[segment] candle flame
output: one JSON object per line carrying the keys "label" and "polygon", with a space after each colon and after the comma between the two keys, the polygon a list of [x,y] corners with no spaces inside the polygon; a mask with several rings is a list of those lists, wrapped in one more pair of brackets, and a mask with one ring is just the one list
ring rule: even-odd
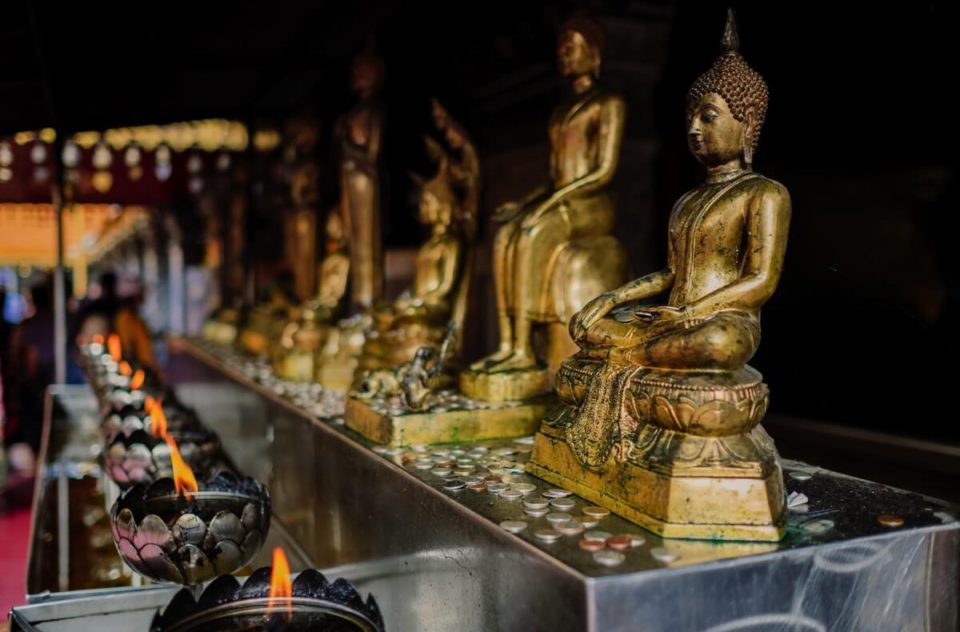
{"label": "candle flame", "polygon": [[168,428],[168,422],[163,409],[161,402],[151,397],[145,405],[147,411],[150,415],[151,419],[151,435],[155,437],[160,437],[167,438]]}
{"label": "candle flame", "polygon": [[116,333],[111,333],[108,337],[107,344],[109,353],[113,360],[119,363],[122,357],[121,348],[121,343],[119,335]]}
{"label": "candle flame", "polygon": [[119,364],[119,373],[124,376],[128,377],[132,375],[132,368],[130,364],[126,361],[121,361]]}
{"label": "candle flame", "polygon": [[145,372],[141,369],[137,369],[133,376],[131,380],[130,387],[133,390],[138,390],[144,385],[145,379]]}
{"label": "candle flame", "polygon": [[173,475],[176,492],[184,497],[185,500],[190,501],[193,497],[193,493],[198,491],[198,484],[194,473],[184,460],[180,452],[174,439],[168,434],[164,433],[164,438],[171,451],[170,456],[173,468]]}
{"label": "candle flame", "polygon": [[273,561],[268,605],[266,614],[268,618],[278,610],[282,610],[286,619],[290,620],[293,614],[292,593],[292,582],[288,560],[282,548],[275,547],[273,553]]}
{"label": "candle flame", "polygon": [[104,337],[103,335],[98,333],[93,335],[91,341],[94,344],[98,344],[102,345],[104,342]]}

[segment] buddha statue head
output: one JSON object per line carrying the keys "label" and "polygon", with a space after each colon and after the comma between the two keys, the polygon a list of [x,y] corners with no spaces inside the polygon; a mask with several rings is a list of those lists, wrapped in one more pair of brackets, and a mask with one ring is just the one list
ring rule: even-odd
{"label": "buddha statue head", "polygon": [[463,129],[453,120],[448,111],[439,100],[435,98],[431,98],[431,115],[436,128],[442,133],[449,147],[455,150],[461,150],[467,143]]}
{"label": "buddha statue head", "polygon": [[763,78],[747,64],[738,51],[739,42],[732,8],[728,13],[722,44],[724,51],[707,71],[695,80],[687,95],[687,123],[689,148],[697,160],[709,168],[725,165],[739,159],[745,169],[751,166],[768,106],[768,88]]}
{"label": "buddha statue head", "polygon": [[346,246],[346,239],[343,221],[338,209],[333,209],[328,213],[324,229],[326,250],[326,254],[330,254],[340,252],[344,250]]}
{"label": "buddha statue head", "polygon": [[457,195],[450,177],[446,155],[442,154],[439,161],[439,168],[437,174],[428,180],[414,174],[411,174],[419,186],[419,218],[422,223],[437,228],[449,228],[455,219],[459,205]]}
{"label": "buddha statue head", "polygon": [[558,62],[562,76],[572,79],[587,76],[597,78],[600,72],[604,42],[604,34],[601,25],[594,19],[581,15],[577,15],[564,22],[560,29],[557,50]]}
{"label": "buddha statue head", "polygon": [[370,98],[378,92],[381,88],[385,72],[382,59],[371,42],[353,58],[351,67],[350,82],[351,90],[362,99]]}

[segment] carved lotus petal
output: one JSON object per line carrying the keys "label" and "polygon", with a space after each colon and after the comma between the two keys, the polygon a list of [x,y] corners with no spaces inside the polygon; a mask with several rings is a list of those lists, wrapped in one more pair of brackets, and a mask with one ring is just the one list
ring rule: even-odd
{"label": "carved lotus petal", "polygon": [[148,544],[156,545],[168,551],[174,550],[175,546],[172,535],[166,524],[159,516],[152,514],[148,514],[142,521],[140,526],[134,537],[134,543],[139,550]]}
{"label": "carved lotus petal", "polygon": [[232,541],[220,541],[209,553],[209,558],[212,562],[215,569],[218,574],[226,574],[234,571],[243,565],[243,558],[240,547]]}
{"label": "carved lotus petal", "polygon": [[240,520],[236,515],[228,511],[221,511],[215,515],[210,524],[207,537],[207,542],[212,537],[213,541],[208,548],[221,541],[228,540],[235,542],[239,545],[243,540],[245,532]]}
{"label": "carved lotus petal", "polygon": [[206,526],[200,518],[193,514],[184,514],[177,520],[172,529],[173,537],[179,545],[191,544],[199,546],[203,543],[206,533]]}
{"label": "carved lotus petal", "polygon": [[242,510],[241,523],[243,525],[244,529],[248,531],[255,528],[259,528],[260,524],[261,514],[259,506],[253,503],[247,503]]}
{"label": "carved lotus petal", "polygon": [[112,521],[112,526],[115,536],[118,540],[122,538],[133,541],[136,528],[134,516],[130,509],[124,508],[117,514],[116,520]]}
{"label": "carved lotus petal", "polygon": [[140,558],[137,550],[132,541],[126,539],[122,539],[117,542],[117,547],[123,559],[138,572],[146,574],[147,570]]}
{"label": "carved lotus petal", "polygon": [[261,533],[257,528],[248,532],[242,543],[242,549],[245,558],[250,558],[258,552],[262,546],[263,542],[263,538]]}

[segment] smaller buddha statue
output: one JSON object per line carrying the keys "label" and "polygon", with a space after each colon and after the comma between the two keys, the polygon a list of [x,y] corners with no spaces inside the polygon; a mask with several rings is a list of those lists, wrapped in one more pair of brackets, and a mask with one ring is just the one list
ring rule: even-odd
{"label": "smaller buddha statue", "polygon": [[[783,536],[784,502],[781,466],[771,439],[759,425],[767,408],[768,390],[759,373],[747,365],[760,342],[760,309],[776,289],[783,265],[791,209],[790,198],[784,186],[753,171],[753,156],[767,110],[767,84],[740,56],[732,11],[723,37],[724,53],[691,87],[687,101],[687,139],[691,153],[706,168],[706,181],[680,198],[670,214],[667,267],[592,299],[570,322],[571,333],[581,350],[563,363],[557,378],[557,391],[564,404],[544,422],[531,459],[531,472],[575,491],[667,536],[716,539],[775,540]],[[668,292],[667,303],[653,306],[642,303]]]}
{"label": "smaller buddha statue", "polygon": [[330,329],[345,312],[350,263],[349,257],[344,251],[346,244],[342,221],[338,209],[332,209],[325,224],[325,255],[318,270],[319,286],[317,294],[297,309],[297,316],[284,328],[279,341],[279,348],[274,364],[277,373],[288,380],[311,381],[315,378],[318,357],[325,344]]}
{"label": "smaller buddha statue", "polygon": [[[494,239],[493,266],[500,341],[496,352],[471,365],[461,378],[461,390],[471,398],[488,401],[528,400],[551,391],[554,373],[561,360],[575,350],[565,324],[590,298],[625,281],[626,253],[611,233],[616,214],[611,184],[618,165],[625,118],[624,98],[599,84],[604,38],[602,27],[592,19],[577,16],[564,23],[559,34],[557,60],[569,88],[549,121],[549,181],[521,200],[501,205],[493,218],[500,223]],[[535,345],[534,327],[547,332],[545,345]]]}
{"label": "smaller buddha statue", "polygon": [[284,327],[295,315],[297,301],[293,289],[294,276],[287,270],[279,273],[271,284],[267,287],[264,300],[252,308],[248,314],[247,321],[238,338],[238,343],[242,349],[251,354],[268,358],[275,349],[271,346],[279,337]]}
{"label": "smaller buddha statue", "polygon": [[368,336],[360,363],[361,369],[386,368],[411,360],[419,347],[436,345],[442,339],[448,323],[456,310],[464,302],[467,279],[465,262],[467,246],[463,232],[462,206],[449,171],[449,157],[435,144],[427,143],[439,157],[438,173],[427,181],[415,176],[419,184],[419,220],[430,228],[430,237],[417,251],[413,286],[391,303],[378,306],[373,313],[374,329]]}

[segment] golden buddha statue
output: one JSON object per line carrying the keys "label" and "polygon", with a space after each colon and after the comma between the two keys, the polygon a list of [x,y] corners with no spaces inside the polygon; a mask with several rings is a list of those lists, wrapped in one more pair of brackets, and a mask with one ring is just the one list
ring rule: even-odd
{"label": "golden buddha statue", "polygon": [[263,357],[270,357],[275,350],[272,345],[279,337],[283,329],[295,314],[296,300],[293,289],[294,277],[287,269],[276,276],[273,283],[267,288],[264,300],[252,308],[248,314],[246,323],[239,335],[237,342],[242,349],[251,354]]}
{"label": "golden buddha statue", "polygon": [[449,322],[456,312],[461,315],[465,306],[468,277],[466,273],[467,249],[462,207],[450,173],[448,156],[437,144],[427,142],[440,163],[437,174],[428,181],[415,177],[420,185],[419,220],[431,229],[430,237],[417,251],[413,286],[390,304],[377,307],[373,313],[374,330],[368,335],[359,368],[370,369],[392,367],[412,359],[420,346],[436,346],[442,338]]}
{"label": "golden buddha statue", "polygon": [[[707,170],[706,182],[681,197],[670,214],[667,267],[594,298],[570,322],[570,332],[582,350],[564,362],[557,376],[557,392],[565,404],[547,418],[536,439],[531,472],[563,485],[664,536],[715,539],[774,540],[782,537],[786,512],[781,467],[771,439],[759,425],[768,405],[768,390],[759,373],[747,365],[760,341],[760,308],[774,293],[783,265],[791,207],[785,187],[752,171],[752,159],[767,109],[768,93],[764,80],[740,57],[732,11],[722,40],[726,51],[690,88],[687,104],[687,139],[692,154]],[[669,291],[665,306],[637,304]]]}
{"label": "golden buddha statue", "polygon": [[[503,204],[494,217],[502,223],[495,236],[493,263],[500,337],[499,347],[492,355],[473,364],[460,380],[463,392],[471,398],[490,401],[525,400],[550,391],[553,371],[561,360],[576,350],[564,324],[592,297],[623,283],[627,262],[623,248],[611,235],[615,208],[610,184],[617,169],[625,115],[623,98],[598,86],[604,36],[598,24],[582,16],[567,21],[561,29],[557,53],[562,73],[572,88],[550,119],[550,183],[520,201]],[[533,325],[548,324],[547,349],[534,350]]]}
{"label": "golden buddha statue", "polygon": [[380,157],[384,118],[382,108],[377,96],[382,84],[384,71],[382,61],[371,48],[367,48],[354,59],[351,71],[351,88],[359,98],[358,103],[338,121],[334,132],[339,145],[340,201],[342,216],[346,221],[350,244],[352,298],[355,307],[370,309],[381,296],[383,283],[383,256],[381,240]]}
{"label": "golden buddha statue", "polygon": [[311,381],[315,379],[319,355],[332,325],[345,314],[345,301],[349,278],[350,260],[344,251],[346,243],[342,220],[339,214],[339,209],[335,208],[329,212],[325,226],[325,255],[318,270],[319,288],[314,298],[299,307],[297,317],[284,328],[279,341],[279,350],[274,360],[275,370],[282,378],[299,381]]}

